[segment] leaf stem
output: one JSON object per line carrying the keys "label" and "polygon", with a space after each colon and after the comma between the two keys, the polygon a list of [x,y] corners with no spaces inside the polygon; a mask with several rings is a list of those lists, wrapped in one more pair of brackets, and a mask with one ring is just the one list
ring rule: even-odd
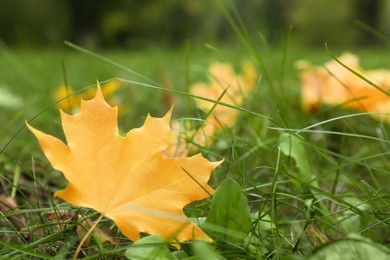
{"label": "leaf stem", "polygon": [[92,226],[84,236],[80,242],[75,253],[73,257],[73,260],[76,260],[79,253],[80,253],[82,245],[83,245],[89,236],[101,220],[102,220],[104,216],[105,215],[101,214]]}

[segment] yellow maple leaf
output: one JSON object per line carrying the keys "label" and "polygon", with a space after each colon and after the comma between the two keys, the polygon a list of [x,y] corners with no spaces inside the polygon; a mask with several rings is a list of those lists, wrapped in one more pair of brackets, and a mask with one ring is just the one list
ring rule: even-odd
{"label": "yellow maple leaf", "polygon": [[124,235],[134,241],[140,239],[140,232],[152,234],[160,234],[167,239],[175,238],[180,241],[195,239],[210,239],[184,215],[182,208],[193,201],[206,198],[214,191],[207,183],[211,173],[221,162],[210,162],[200,154],[190,157],[168,158],[164,152],[173,140],[171,131],[169,126],[172,109],[162,118],[155,118],[148,115],[143,126],[130,130],[125,137],[119,135],[117,124],[117,107],[111,107],[105,101],[99,85],[95,96],[92,100],[81,102],[80,113],[73,115],[69,115],[61,111],[62,123],[67,142],[67,146],[60,140],[36,129],[27,124],[29,128],[37,138],[46,156],[54,168],[62,172],[69,183],[66,189],[56,192],[56,196],[74,205],[91,208],[96,210],[114,221]]}
{"label": "yellow maple leaf", "polygon": [[79,95],[75,94],[73,89],[64,85],[60,85],[56,90],[54,94],[54,98],[57,100],[62,100],[60,101],[59,101],[58,105],[62,110],[67,111],[71,111],[76,108],[79,108],[80,104],[80,99]]}
{"label": "yellow maple leaf", "polygon": [[[74,93],[74,91],[70,86],[60,85],[56,90],[53,97],[57,100],[62,100],[57,104],[63,111],[67,112],[71,112],[78,111],[80,107],[81,101],[83,99],[91,99],[94,95],[94,90],[90,88],[86,91],[79,93]],[[112,80],[102,85],[102,91],[103,95],[107,98],[108,96],[108,103],[112,105],[117,105],[117,100],[113,97],[114,93],[118,91],[121,86],[121,82],[117,80]]]}

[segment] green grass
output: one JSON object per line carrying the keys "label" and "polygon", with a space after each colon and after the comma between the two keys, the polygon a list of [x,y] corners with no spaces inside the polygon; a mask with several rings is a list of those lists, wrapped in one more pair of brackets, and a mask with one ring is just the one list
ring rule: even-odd
{"label": "green grass", "polygon": [[[54,192],[65,187],[66,183],[61,174],[52,169],[33,136],[24,127],[25,120],[35,119],[31,123],[38,128],[58,136],[62,134],[58,110],[51,93],[64,81],[63,61],[67,83],[77,90],[117,77],[125,79],[124,86],[116,95],[127,109],[118,122],[122,132],[141,125],[147,113],[157,116],[163,116],[169,108],[164,102],[164,90],[147,87],[144,83],[158,87],[168,80],[174,90],[186,92],[190,84],[207,79],[207,65],[214,60],[232,63],[239,71],[241,60],[248,59],[258,64],[257,70],[263,74],[255,92],[240,109],[241,113],[235,125],[215,136],[215,143],[209,147],[201,147],[201,152],[211,161],[226,159],[213,175],[210,182],[215,189],[227,176],[239,183],[243,189],[251,215],[250,229],[244,242],[218,238],[212,244],[182,243],[180,251],[170,245],[169,249],[175,256],[186,255],[192,259],[203,254],[231,259],[271,259],[307,257],[320,247],[355,234],[387,247],[390,240],[389,225],[390,144],[388,124],[340,107],[327,108],[314,115],[304,114],[300,106],[299,81],[293,66],[296,59],[309,59],[315,64],[321,64],[331,58],[325,50],[304,49],[288,44],[287,49],[261,45],[256,54],[239,46],[185,46],[177,50],[148,49],[140,51],[106,51],[99,53],[110,61],[123,65],[123,69],[69,47],[59,50],[12,50],[2,46],[0,60],[0,86],[8,89],[23,101],[17,108],[1,104],[0,145],[5,148],[0,155],[0,173],[1,195],[15,197],[19,207],[9,210],[3,205],[0,220],[0,257],[6,259],[32,258],[36,259],[71,258],[78,245],[77,226],[83,225],[83,219],[95,219],[99,216],[92,210],[76,208],[53,197]],[[104,243],[94,236],[81,253],[87,259],[110,259],[122,257],[133,243],[121,235],[110,220],[104,219],[98,226],[117,240],[116,244]],[[183,118],[205,118],[205,114],[197,110],[190,95],[171,92],[175,105],[174,121]],[[389,67],[389,62],[383,58],[383,50],[357,50],[364,68]],[[190,217],[207,217],[212,203],[208,200],[188,205],[184,211]],[[68,210],[69,218],[61,219],[60,210]],[[141,78],[128,70],[133,70],[156,83]],[[55,215],[54,220],[48,219],[47,212]],[[162,242],[156,242],[156,249]]]}

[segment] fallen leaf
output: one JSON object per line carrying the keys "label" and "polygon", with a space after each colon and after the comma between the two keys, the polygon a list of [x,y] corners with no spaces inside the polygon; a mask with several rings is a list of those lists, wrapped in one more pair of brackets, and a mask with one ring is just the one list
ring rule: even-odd
{"label": "fallen leaf", "polygon": [[172,82],[171,82],[166,73],[162,72],[160,74],[160,79],[161,85],[168,91],[163,91],[162,101],[165,107],[168,109],[174,104],[174,100],[175,98],[169,90],[172,90],[173,88]]}
{"label": "fallen leaf", "polygon": [[80,99],[79,95],[75,94],[73,89],[71,87],[63,85],[60,85],[56,90],[54,94],[54,98],[57,100],[62,100],[58,102],[58,106],[64,111],[72,111],[78,109],[80,105]]}
{"label": "fallen leaf", "polygon": [[207,183],[211,173],[221,162],[210,162],[200,154],[190,157],[168,158],[164,152],[173,140],[169,124],[172,112],[172,108],[163,118],[155,118],[148,115],[142,127],[133,129],[124,137],[119,135],[117,124],[117,107],[112,107],[106,103],[98,85],[96,96],[91,100],[81,102],[80,113],[73,115],[69,115],[61,111],[61,118],[67,144],[26,124],[37,138],[46,156],[54,168],[62,172],[70,184],[66,189],[56,192],[56,196],[74,205],[94,209],[114,221],[124,235],[134,241],[140,239],[140,232],[152,234],[160,234],[166,239],[176,239],[180,241],[195,239],[209,239],[205,233],[196,226],[184,215],[182,208],[190,202],[208,197],[214,191]]}
{"label": "fallen leaf", "polygon": [[70,219],[71,217],[70,211],[68,210],[53,210],[46,212],[45,215],[48,221],[52,223],[64,222]]}
{"label": "fallen leaf", "polygon": [[[316,112],[319,108],[321,104],[332,105],[343,105],[344,107],[368,112],[388,113],[390,110],[390,100],[389,96],[385,94],[361,78],[350,71],[335,60],[332,60],[320,67],[313,67],[309,65],[301,66],[303,62],[296,62],[303,70],[300,75],[301,81],[301,85],[302,103],[304,111],[310,113]],[[359,60],[357,56],[349,53],[345,53],[337,59],[350,69],[357,73],[362,77],[372,82],[385,91],[389,92],[390,74],[390,70],[363,70],[359,64]],[[390,116],[378,116],[390,121]]]}
{"label": "fallen leaf", "polygon": [[212,143],[212,136],[215,131],[215,126],[206,120],[203,124],[199,129],[193,124],[189,121],[174,121],[172,125],[172,130],[175,134],[175,140],[167,150],[168,156],[175,157],[179,157],[186,156],[192,152],[197,152],[200,145],[201,146],[208,147],[209,143]]}
{"label": "fallen leaf", "polygon": [[[79,219],[83,219],[81,215],[71,215],[69,210],[52,210],[45,213],[45,215],[49,223],[51,223],[59,230],[63,230],[67,223],[76,221]],[[102,243],[109,242],[113,244],[117,244],[119,242],[115,238],[111,236],[106,232],[98,227],[95,227],[92,232]],[[93,226],[92,220],[88,218],[89,219],[85,219],[79,223],[76,229],[78,235],[81,241],[83,237],[87,234],[88,229]],[[87,246],[89,242],[89,237],[88,237],[82,246]]]}
{"label": "fallen leaf", "polygon": [[[79,111],[82,98],[83,99],[89,99],[93,98],[94,94],[94,90],[91,88],[86,91],[80,93],[76,93],[70,86],[61,85],[55,90],[54,96],[56,100],[62,100],[57,104],[62,110],[66,112],[70,112]],[[108,103],[111,105],[117,105],[118,101],[112,96],[121,86],[121,82],[117,80],[112,80],[102,85],[102,92],[104,96],[109,98]]]}
{"label": "fallen leaf", "polygon": [[[231,65],[226,63],[215,63],[211,64],[209,69],[210,75],[210,82],[208,83],[199,82],[194,84],[190,87],[190,93],[199,96],[208,98],[214,100],[218,100],[221,96],[223,92],[227,89],[226,93],[221,98],[221,102],[233,105],[241,106],[248,94],[252,91],[255,86],[255,71],[252,65],[248,62],[243,64],[244,72],[244,76],[237,75]],[[219,122],[230,127],[234,123],[239,113],[238,110],[223,106],[217,105],[209,117],[210,119],[217,118]],[[195,101],[198,107],[206,112],[212,109],[215,104],[204,100],[196,99]],[[215,125],[219,124],[213,123]]]}
{"label": "fallen leaf", "polygon": [[[102,243],[108,242],[112,244],[118,244],[118,240],[108,234],[104,231],[98,227],[95,227],[92,232],[94,236],[98,238],[101,242]],[[80,241],[82,241],[82,240],[87,233],[90,228],[92,228],[93,224],[90,218],[87,219],[83,220],[77,227],[76,231]],[[82,247],[86,247],[89,245],[90,241],[90,237],[86,237],[88,238],[83,242]],[[80,214],[77,218],[81,218]]]}
{"label": "fallen leaf", "polygon": [[[16,231],[20,231],[26,228],[28,228],[27,222],[25,218],[22,214],[12,214],[8,217],[8,213],[13,212],[19,212],[18,205],[15,199],[11,197],[10,197],[0,194],[0,211],[3,217],[6,218]],[[30,233],[27,229],[27,232],[21,232],[20,234],[24,239],[28,240],[30,237]]]}
{"label": "fallen leaf", "polygon": [[[236,74],[233,68],[230,64],[216,62],[211,64],[209,68],[209,83],[198,82],[190,86],[190,93],[194,95],[237,106],[241,106],[255,86],[256,76],[256,71],[251,62],[245,61],[242,66],[242,75]],[[212,141],[212,136],[218,132],[221,128],[233,126],[240,112],[239,110],[221,105],[215,106],[215,103],[197,99],[195,101],[197,107],[207,113],[213,110],[204,121],[200,127],[191,125],[184,121],[178,122],[174,125],[174,129],[177,134],[177,142],[169,149],[168,153],[174,155],[185,155],[187,151],[195,147],[195,152],[199,146],[207,147]],[[192,143],[196,144],[193,147]]]}

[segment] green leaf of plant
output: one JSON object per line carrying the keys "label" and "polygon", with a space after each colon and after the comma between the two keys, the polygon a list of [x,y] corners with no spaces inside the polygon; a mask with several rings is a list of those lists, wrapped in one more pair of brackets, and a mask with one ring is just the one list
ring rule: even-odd
{"label": "green leaf of plant", "polygon": [[390,259],[390,253],[388,249],[379,244],[375,243],[370,240],[359,236],[356,236],[341,240],[340,240],[326,244],[317,249],[308,259],[311,260],[352,260],[356,259],[373,260],[383,260]]}
{"label": "green leaf of plant", "polygon": [[17,109],[23,106],[23,99],[18,96],[10,92],[6,87],[7,86],[1,86],[0,89],[0,107],[2,107],[12,109]]}
{"label": "green leaf of plant", "polygon": [[[283,154],[291,157],[294,159],[299,172],[299,179],[315,188],[319,188],[319,185],[315,175],[313,175],[308,159],[307,152],[304,145],[304,138],[296,134],[282,133],[280,137],[280,142],[279,146]],[[318,203],[319,207],[321,211],[324,216],[330,216],[330,213],[327,207],[322,201],[318,199],[318,195],[313,192],[313,196]],[[292,178],[292,182],[298,187],[300,187],[301,183]],[[331,217],[327,217],[329,221],[333,221]]]}
{"label": "green leaf of plant", "polygon": [[311,183],[314,187],[318,187],[317,181],[313,181],[314,176],[313,176],[307,157],[306,151],[303,143],[304,141],[303,137],[286,133],[282,133],[280,137],[280,146],[282,153],[293,158],[300,173],[302,180],[308,183]]}
{"label": "green leaf of plant", "polygon": [[129,259],[134,260],[156,259],[163,260],[175,260],[176,258],[172,256],[165,241],[164,240],[161,235],[151,235],[141,239],[136,242],[126,250],[125,256]]}
{"label": "green leaf of plant", "polygon": [[[341,211],[340,210],[340,214],[338,214],[336,218],[337,220],[347,232],[351,233],[354,232],[358,232],[362,229],[363,225],[367,224],[368,226],[368,220],[364,217],[362,215],[358,214],[351,208],[349,209],[347,208]],[[369,211],[370,208],[368,204],[364,202],[360,199],[355,197],[343,197],[343,200],[351,204],[358,209],[364,211]]]}
{"label": "green leaf of plant", "polygon": [[211,236],[217,240],[227,240],[234,243],[242,243],[250,231],[250,226],[251,222],[250,217],[250,213],[247,199],[240,185],[235,181],[231,179],[226,179],[216,189],[212,202],[210,212],[203,227]]}
{"label": "green leaf of plant", "polygon": [[223,259],[223,258],[219,256],[211,246],[207,242],[203,241],[195,241],[192,246],[193,246],[193,250],[195,254],[195,258],[194,259],[200,260],[204,259],[211,260],[218,260]]}

